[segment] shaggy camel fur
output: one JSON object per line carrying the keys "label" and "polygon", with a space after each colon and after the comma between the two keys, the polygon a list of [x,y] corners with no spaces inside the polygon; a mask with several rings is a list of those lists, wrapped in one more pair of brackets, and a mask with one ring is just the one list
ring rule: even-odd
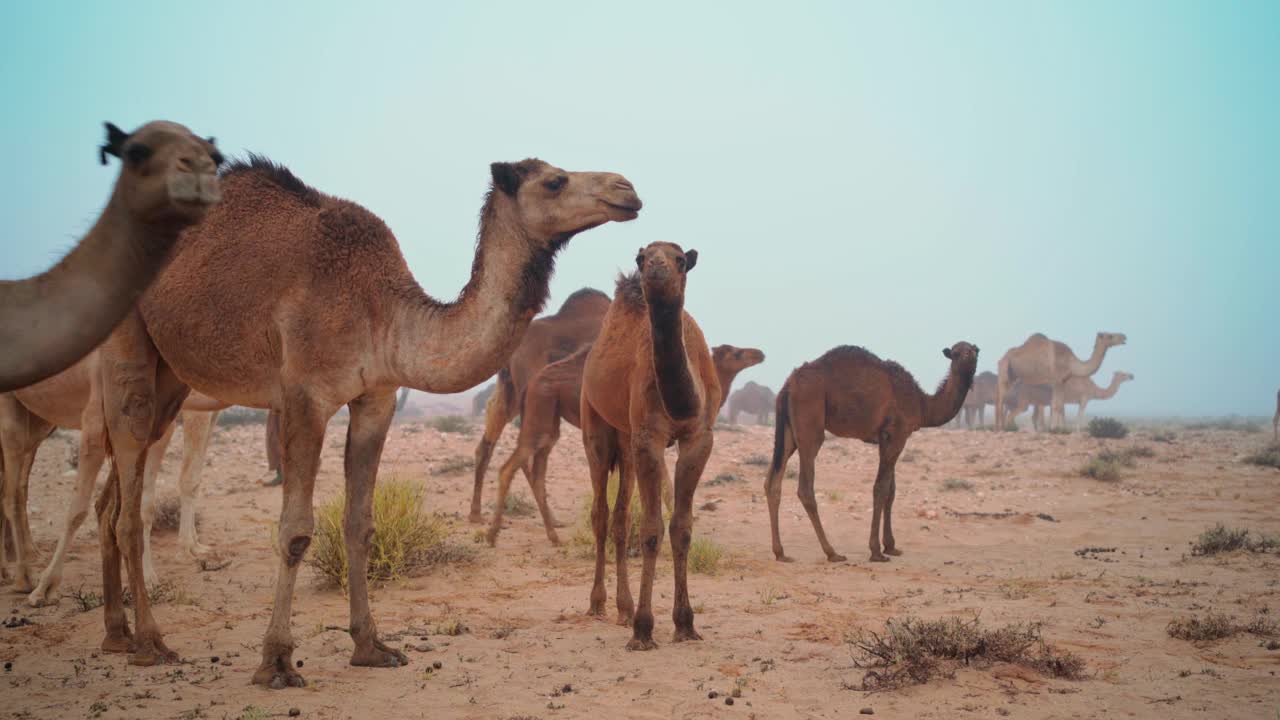
{"label": "shaggy camel fur", "polygon": [[67,369],[94,349],[121,320],[168,261],[179,231],[201,220],[209,207],[220,199],[216,167],[223,161],[211,138],[201,139],[177,123],[154,121],[128,134],[106,122],[107,138],[99,153],[104,166],[108,154],[122,159],[122,167],[108,203],[95,224],[75,248],[50,269],[40,275],[18,281],[0,281],[0,393],[25,387]]}
{"label": "shaggy camel fur", "polygon": [[[933,396],[924,393],[909,372],[893,361],[885,361],[861,347],[841,346],[794,370],[777,397],[774,456],[764,485],[770,512],[773,550],[777,560],[789,562],[780,539],[778,519],[782,481],[787,461],[797,449],[801,452],[798,494],[829,562],[844,561],[827,540],[819,516],[814,490],[815,459],[827,432],[839,437],[859,439],[879,446],[879,466],[873,490],[873,512],[869,545],[871,561],[887,561],[889,555],[900,555],[892,532],[891,517],[896,488],[895,465],[908,439],[918,428],[944,426],[959,412],[974,376],[979,348],[964,341],[942,351],[951,362],[949,373]],[[883,553],[880,540],[881,518],[884,524]]]}
{"label": "shaggy camel fur", "polygon": [[[283,167],[254,156],[222,174],[224,200],[179,239],[177,257],[102,347],[104,414],[115,463],[97,507],[103,543],[104,604],[107,635],[103,650],[133,652],[130,662],[144,664],[177,660],[164,643],[141,582],[141,475],[147,447],[163,434],[191,388],[221,401],[280,411],[284,479],[275,598],[254,683],[279,688],[306,684],[294,665],[290,622],[297,572],[313,536],[313,491],[327,421],[345,403],[351,411],[344,459],[346,514],[344,519],[353,666],[395,667],[407,663],[405,654],[381,642],[370,608],[367,579],[375,479],[398,388],[405,386],[431,393],[457,393],[474,386],[503,367],[546,298],[555,255],[576,234],[605,223],[637,218],[641,203],[630,183],[617,174],[567,172],[536,159],[491,165],[492,186],[480,214],[480,232],[471,277],[456,303],[440,303],[426,294],[411,275],[393,234],[380,219],[359,205],[314,191]],[[122,555],[129,569],[137,625],[131,634],[123,609],[120,567]]]}
{"label": "shaggy camel fur", "polygon": [[[596,561],[589,613],[602,616],[607,596],[604,583],[606,533],[610,525],[606,484],[611,469],[618,468],[620,477],[612,524],[617,566],[617,607],[619,624],[632,624],[633,634],[627,649],[646,650],[656,647],[652,637],[654,621],[651,602],[658,547],[662,537],[661,493],[668,483],[664,449],[679,442],[670,530],[675,588],[673,600],[674,642],[698,639],[687,584],[687,558],[692,536],[692,506],[694,494],[714,443],[713,427],[723,396],[712,357],[699,326],[684,309],[686,274],[696,265],[697,253],[667,242],[654,242],[636,255],[637,273],[620,278],[599,338],[587,356],[582,385],[581,424],[593,491],[592,524],[595,541]],[[639,606],[634,610],[628,581],[626,547],[633,476],[638,485],[643,515],[639,536],[643,557]]]}
{"label": "shaggy camel fur", "polygon": [[963,407],[963,417],[965,425],[969,430],[975,427],[974,420],[976,416],[978,428],[985,424],[985,405],[994,405],[995,401],[998,379],[997,375],[988,370],[977,375],[965,399]]}
{"label": "shaggy camel fur", "polygon": [[1006,425],[1004,410],[1006,393],[1013,382],[1022,382],[1033,385],[1046,384],[1052,387],[1053,396],[1050,424],[1053,428],[1065,425],[1064,396],[1064,383],[1071,377],[1090,377],[1099,369],[1108,348],[1126,343],[1125,334],[1100,332],[1097,336],[1092,354],[1088,360],[1080,361],[1065,343],[1052,340],[1040,333],[1033,334],[1021,345],[1006,352],[999,361],[996,403],[996,429],[1003,430]]}
{"label": "shaggy camel fur", "polygon": [[[482,497],[484,479],[496,444],[506,426],[519,414],[525,389],[531,377],[549,363],[566,357],[582,346],[591,343],[598,334],[611,300],[603,292],[590,288],[584,288],[570,295],[555,314],[534,320],[524,338],[504,367],[499,371],[495,389],[486,404],[484,432],[475,450],[474,486],[469,521],[475,523],[483,522]],[[531,478],[526,468],[526,478]]]}
{"label": "shaggy camel fur", "polygon": [[756,416],[757,424],[766,425],[775,403],[775,395],[771,389],[750,380],[741,388],[730,395],[728,402],[728,420],[730,424],[737,424],[737,415],[744,412]]}
{"label": "shaggy camel fur", "polygon": [[[530,486],[542,515],[547,536],[553,545],[560,545],[546,497],[547,458],[559,439],[561,418],[579,429],[582,379],[587,355],[591,349],[589,344],[569,357],[546,366],[532,378],[526,390],[521,415],[522,420],[516,449],[499,471],[499,491],[495,503],[495,512],[487,534],[489,544],[494,546],[501,528],[506,499],[514,473],[532,460],[532,475],[529,479]],[[730,387],[734,378],[744,369],[762,363],[766,357],[759,349],[720,345],[711,350],[721,388]],[[664,487],[664,498],[669,501],[670,490]]]}

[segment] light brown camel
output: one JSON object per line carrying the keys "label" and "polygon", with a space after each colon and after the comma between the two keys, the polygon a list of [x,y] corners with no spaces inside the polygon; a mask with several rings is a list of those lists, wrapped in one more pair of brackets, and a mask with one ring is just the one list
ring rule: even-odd
{"label": "light brown camel", "polygon": [[1277,407],[1275,415],[1273,418],[1273,441],[1280,444],[1280,389],[1277,392]]}
{"label": "light brown camel", "polygon": [[[1104,400],[1114,396],[1123,382],[1134,380],[1134,375],[1124,372],[1115,372],[1108,388],[1099,387],[1091,378],[1081,377],[1071,377],[1065,384],[1065,392],[1064,405],[1078,405],[1076,429],[1082,429],[1084,425],[1086,407],[1091,400]],[[1046,429],[1043,411],[1052,403],[1052,388],[1048,385],[1030,385],[1023,383],[1016,383],[1007,395],[1005,407],[1007,412],[1006,421],[1013,421],[1030,407],[1034,410],[1032,418],[1033,427],[1037,432]]]}
{"label": "light brown camel", "polygon": [[1104,400],[1109,399],[1115,395],[1122,383],[1136,379],[1134,375],[1130,373],[1117,371],[1113,375],[1111,383],[1105,389],[1099,386],[1089,377],[1070,377],[1065,384],[1065,404],[1076,404],[1078,408],[1076,428],[1080,429],[1084,427],[1086,416],[1086,409],[1089,402],[1093,400]]}
{"label": "light brown camel", "polygon": [[488,401],[493,394],[496,387],[496,383],[491,383],[473,396],[472,403],[472,416],[479,416],[484,414]]}
{"label": "light brown camel", "polygon": [[[314,485],[327,421],[345,403],[351,411],[344,460],[346,511],[344,521],[353,666],[396,667],[408,662],[405,654],[381,642],[369,605],[367,575],[375,479],[398,388],[405,386],[430,393],[455,393],[471,388],[503,367],[546,298],[556,253],[576,234],[605,223],[635,219],[642,205],[631,184],[615,173],[567,172],[536,159],[491,165],[492,187],[484,202],[472,276],[456,302],[443,304],[426,295],[410,273],[393,234],[380,219],[359,205],[314,191],[283,167],[256,156],[233,165],[222,175],[223,202],[180,238],[174,261],[102,347],[105,419],[115,462],[97,507],[103,543],[105,651],[132,651],[131,663],[147,664],[177,659],[165,646],[140,580],[141,480],[146,448],[165,431],[190,388],[225,402],[280,411],[284,477],[275,598],[254,683],[279,687],[305,685],[293,662],[292,603],[298,569],[312,538]],[[122,602],[120,557],[130,568],[136,624],[131,637]]]}
{"label": "light brown camel", "polygon": [[[910,373],[893,361],[885,361],[861,347],[841,346],[794,370],[777,397],[774,453],[764,487],[769,505],[773,550],[777,560],[789,562],[780,539],[778,515],[781,498],[781,484],[787,462],[797,448],[800,452],[799,496],[829,562],[841,562],[847,559],[832,548],[822,527],[814,491],[815,459],[828,431],[837,437],[854,438],[879,446],[879,466],[873,490],[873,512],[869,545],[871,561],[887,561],[889,555],[900,555],[892,532],[891,517],[896,490],[895,465],[908,439],[918,428],[944,426],[959,412],[974,376],[979,348],[964,341],[942,351],[951,362],[949,373],[933,396],[923,392]],[[881,518],[884,524],[882,553],[880,538]]]}
{"label": "light brown camel", "polygon": [[1050,406],[1052,401],[1052,387],[1048,385],[1033,385],[1019,382],[1014,384],[1005,395],[1005,419],[1006,425],[1016,423],[1017,418],[1029,409],[1033,409],[1032,420],[1033,429],[1038,432],[1046,429],[1044,410]]}
{"label": "light brown camel", "polygon": [[208,208],[220,199],[216,167],[223,161],[211,139],[201,139],[177,123],[154,121],[128,134],[106,122],[107,141],[100,149],[100,159],[105,166],[107,154],[122,159],[122,167],[108,203],[93,227],[74,249],[49,270],[37,276],[17,281],[0,281],[0,393],[24,387],[65,370],[91,351],[110,333],[169,260],[171,250],[181,229],[201,220]]}
{"label": "light brown camel", "polygon": [[1093,351],[1088,360],[1080,361],[1065,343],[1052,340],[1040,333],[1033,334],[1021,345],[1007,351],[998,363],[998,377],[996,401],[996,430],[1005,429],[1004,397],[1013,381],[1031,384],[1048,384],[1054,389],[1050,421],[1050,427],[1060,427],[1065,423],[1064,400],[1064,382],[1071,377],[1090,377],[1099,369],[1108,348],[1125,344],[1126,336],[1122,333],[1099,332],[1096,338]]}
{"label": "light brown camel", "polygon": [[998,378],[996,374],[989,371],[984,371],[976,376],[972,385],[964,401],[963,412],[965,426],[969,429],[975,428],[974,419],[977,418],[977,427],[982,427],[985,423],[985,405],[994,405],[995,401]]}
{"label": "light brown camel", "polygon": [[[532,460],[532,475],[529,479],[530,486],[542,515],[547,536],[553,545],[560,545],[546,498],[546,473],[549,454],[559,439],[561,418],[579,429],[582,379],[587,356],[591,346],[587,345],[569,357],[546,366],[533,377],[526,388],[516,449],[499,470],[499,489],[495,504],[495,511],[487,535],[488,543],[493,546],[501,529],[506,499],[514,473]],[[762,363],[766,356],[758,349],[721,345],[712,349],[712,358],[722,388],[730,387],[734,378],[744,369]],[[665,487],[664,496],[671,492]]]}
{"label": "light brown camel", "polygon": [[[56,602],[66,556],[73,538],[87,516],[97,476],[105,458],[104,430],[99,353],[95,351],[68,369],[45,380],[12,393],[0,394],[0,446],[5,468],[14,468],[0,477],[7,517],[16,517],[9,525],[21,530],[17,551],[16,591],[29,593],[27,601],[33,608]],[[30,579],[30,565],[35,555],[27,514],[27,498],[31,467],[40,445],[55,428],[80,429],[76,483],[69,498],[63,530],[51,560],[33,590]],[[179,483],[181,502],[179,536],[181,549],[191,558],[207,566],[219,562],[215,552],[198,541],[194,519],[205,449],[216,413],[203,412],[212,400],[192,395],[183,407],[185,453]],[[154,488],[170,433],[149,449],[142,499],[143,528],[143,578],[152,587],[159,581],[152,562],[150,532],[155,516]]]}
{"label": "light brown camel", "polygon": [[593,288],[583,288],[570,295],[555,314],[534,320],[505,366],[499,371],[494,391],[486,403],[484,432],[475,450],[474,487],[469,519],[473,523],[483,522],[482,505],[483,484],[494,448],[506,426],[519,414],[526,386],[533,375],[551,362],[565,358],[579,348],[592,342],[598,334],[610,301],[607,295]]}
{"label": "light brown camel", "polygon": [[[728,400],[728,419],[730,424],[737,424],[737,416],[741,413],[745,412],[756,416],[757,424],[763,425],[767,424],[768,418],[774,407],[775,401],[775,395],[771,389],[750,380],[741,388],[731,394]],[[727,390],[728,386],[722,386]]]}
{"label": "light brown camel", "polygon": [[[687,273],[695,267],[698,253],[667,242],[654,242],[636,255],[637,272],[621,278],[599,337],[587,357],[582,386],[581,423],[593,490],[592,523],[597,556],[589,613],[603,615],[607,595],[604,583],[606,533],[610,525],[606,483],[611,469],[618,468],[620,476],[612,523],[617,565],[617,607],[619,624],[632,624],[633,634],[628,650],[655,649],[651,600],[658,547],[663,535],[660,495],[668,482],[664,448],[679,442],[670,530],[675,588],[673,600],[674,642],[698,639],[687,584],[687,558],[692,536],[692,502],[701,474],[714,446],[713,428],[723,395],[712,357],[699,326],[683,308]],[[643,558],[639,605],[634,611],[627,575],[626,547],[633,476],[639,489],[643,518],[639,532]]]}

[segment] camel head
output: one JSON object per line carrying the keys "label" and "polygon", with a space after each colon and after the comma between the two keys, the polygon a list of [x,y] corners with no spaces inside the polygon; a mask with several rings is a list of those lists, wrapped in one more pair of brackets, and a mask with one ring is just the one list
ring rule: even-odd
{"label": "camel head", "polygon": [[762,363],[765,359],[765,355],[761,350],[753,348],[740,348],[730,345],[720,345],[712,349],[713,362],[717,368],[725,371],[737,373],[745,369]]}
{"label": "camel head", "polygon": [[943,356],[952,361],[953,368],[961,369],[971,380],[976,369],[979,348],[967,342],[961,341],[948,348],[943,349]]}
{"label": "camel head", "polygon": [[1133,374],[1125,372],[1118,371],[1114,373],[1114,378],[1115,382],[1120,383],[1127,381],[1131,381],[1135,379],[1135,376]]}
{"label": "camel head", "polygon": [[1097,334],[1096,345],[1102,348],[1108,348],[1126,344],[1127,339],[1125,334],[1121,333],[1116,333],[1100,332]]}
{"label": "camel head", "polygon": [[682,304],[687,274],[696,264],[698,253],[692,249],[686,252],[677,244],[658,241],[640,249],[636,257],[637,268],[646,303],[659,302],[665,304]]}
{"label": "camel head", "polygon": [[636,218],[642,204],[631,183],[619,174],[600,172],[568,172],[537,159],[528,159],[515,163],[492,163],[491,170],[494,192],[492,196],[509,204],[516,221],[532,241],[556,250],[574,235],[610,221],[625,222]]}
{"label": "camel head", "polygon": [[175,223],[182,226],[198,223],[210,207],[221,200],[217,170],[224,160],[211,138],[199,138],[181,124],[163,121],[153,121],[127,134],[111,123],[106,123],[107,141],[100,148],[100,159],[105,165],[109,154],[122,160],[122,170],[116,185],[116,194],[131,215],[147,223]]}

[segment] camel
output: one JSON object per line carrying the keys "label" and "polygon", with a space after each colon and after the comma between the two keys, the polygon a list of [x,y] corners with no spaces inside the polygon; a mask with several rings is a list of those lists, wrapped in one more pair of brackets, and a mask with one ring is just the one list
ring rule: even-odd
{"label": "camel", "polygon": [[484,414],[488,401],[493,394],[496,387],[496,383],[491,383],[473,396],[472,403],[472,416],[479,416]]}
{"label": "camel", "polygon": [[[687,558],[692,536],[692,502],[699,480],[714,445],[713,428],[723,395],[712,357],[699,326],[683,308],[687,273],[696,266],[697,252],[666,242],[655,242],[638,251],[636,272],[621,277],[599,337],[587,356],[582,385],[581,424],[593,491],[591,518],[597,559],[588,613],[602,616],[607,595],[604,584],[606,532],[610,526],[607,493],[607,478],[614,467],[621,473],[611,526],[616,551],[618,624],[633,626],[628,650],[649,650],[656,647],[652,637],[654,621],[651,603],[658,546],[662,539],[661,493],[668,482],[663,450],[674,443],[679,443],[670,528],[675,590],[673,602],[674,642],[702,639],[695,629],[687,582]],[[633,476],[638,485],[643,517],[639,533],[643,558],[639,605],[634,610],[627,577],[626,547]]]}
{"label": "camel", "polygon": [[[483,205],[472,275],[456,302],[442,303],[427,295],[412,276],[390,229],[365,207],[313,190],[285,167],[253,154],[222,172],[223,201],[181,236],[173,262],[101,348],[105,423],[114,458],[106,489],[97,502],[103,559],[105,652],[130,651],[133,664],[172,662],[178,658],[165,644],[141,583],[141,476],[147,447],[164,433],[190,388],[227,403],[279,411],[284,476],[275,597],[254,683],[277,688],[305,686],[294,664],[290,617],[296,577],[314,530],[313,493],[326,422],[345,403],[350,412],[344,462],[346,509],[344,521],[353,666],[396,667],[408,663],[404,653],[381,642],[370,608],[367,579],[375,477],[400,386],[440,394],[466,391],[503,368],[545,300],[556,255],[575,235],[608,222],[636,219],[642,205],[632,185],[619,174],[566,171],[536,159],[490,165],[492,183]],[[123,608],[120,567],[122,557],[129,570],[136,622],[131,633]]]}
{"label": "camel", "polygon": [[[907,369],[856,346],[840,346],[793,371],[777,396],[774,453],[765,484],[770,514],[773,551],[777,560],[789,563],[780,539],[778,516],[781,498],[781,483],[788,460],[797,449],[801,452],[798,494],[829,562],[843,562],[846,558],[836,552],[827,539],[820,520],[814,490],[815,459],[827,432],[839,437],[859,439],[879,446],[879,466],[873,490],[873,512],[870,537],[870,560],[877,562],[889,561],[889,556],[901,555],[892,532],[891,517],[896,490],[895,465],[910,435],[922,427],[942,427],[959,412],[974,378],[979,348],[963,341],[941,351],[951,362],[949,373],[932,396],[924,393]],[[884,526],[882,548],[879,535],[882,517]]]}
{"label": "camel", "polygon": [[75,248],[45,273],[19,281],[0,281],[0,393],[31,385],[66,369],[88,354],[111,332],[167,263],[180,230],[200,221],[210,207],[220,199],[216,168],[224,161],[212,138],[202,139],[180,124],[155,120],[127,134],[113,124],[105,123],[107,138],[99,151],[102,164],[107,165],[107,154],[121,159],[122,167],[108,203],[95,224]]}
{"label": "camel", "polygon": [[1052,340],[1040,333],[1033,334],[1021,345],[1006,352],[999,362],[996,401],[996,430],[1004,430],[1006,422],[1004,410],[1006,393],[1013,382],[1018,381],[1033,385],[1047,384],[1053,387],[1052,407],[1049,423],[1051,427],[1060,427],[1065,424],[1064,399],[1064,382],[1071,377],[1090,377],[1099,369],[1108,348],[1125,344],[1126,336],[1122,333],[1098,332],[1091,357],[1085,361],[1079,360],[1065,343]]}
{"label": "camel", "polygon": [[1014,383],[1005,397],[1005,423],[1014,423],[1018,417],[1029,409],[1033,409],[1032,420],[1033,429],[1038,432],[1045,429],[1044,410],[1052,404],[1052,387],[1048,385],[1033,385],[1019,382]]}
{"label": "camel", "polygon": [[728,419],[730,424],[737,424],[737,417],[739,413],[746,412],[756,416],[757,424],[766,425],[775,402],[775,396],[772,390],[753,381],[748,381],[744,386],[730,395],[728,401]]}
{"label": "camel", "polygon": [[[513,474],[532,460],[532,472],[529,483],[542,516],[547,537],[553,545],[559,545],[555,522],[546,499],[546,476],[547,460],[559,437],[561,418],[575,427],[581,428],[580,415],[581,393],[583,372],[591,345],[586,345],[569,357],[546,366],[531,379],[526,389],[521,415],[520,431],[515,451],[499,470],[499,491],[495,503],[495,511],[487,535],[489,544],[494,546],[502,525],[502,517]],[[722,388],[730,387],[734,378],[744,369],[762,363],[766,356],[758,349],[720,345],[712,349],[712,358]],[[670,501],[671,491],[664,486],[664,500]]]}
{"label": "camel", "polygon": [[1109,399],[1115,395],[1122,383],[1136,379],[1133,374],[1125,372],[1115,372],[1109,385],[1105,389],[1099,386],[1087,377],[1071,377],[1065,384],[1065,393],[1064,404],[1074,404],[1078,405],[1077,429],[1084,428],[1087,404],[1092,400],[1102,400]]}
{"label": "camel", "polygon": [[1280,389],[1277,392],[1277,407],[1275,415],[1273,418],[1273,441],[1280,444]]}
{"label": "camel", "polygon": [[[474,487],[469,519],[473,523],[483,523],[482,504],[483,484],[494,448],[506,426],[519,414],[525,389],[530,378],[549,363],[566,357],[582,346],[593,341],[598,334],[610,301],[607,295],[597,289],[583,288],[570,295],[555,314],[534,320],[505,366],[499,371],[494,391],[486,403],[484,430],[475,450]],[[527,470],[525,474],[532,481]]]}
{"label": "camel", "polygon": [[[6,500],[6,519],[9,525],[21,531],[15,546],[17,554],[16,591],[28,593],[27,603],[34,608],[56,602],[66,556],[76,533],[87,516],[97,476],[105,459],[100,360],[96,350],[71,367],[43,381],[11,393],[0,394],[0,451],[5,455],[4,468],[15,468],[0,479]],[[30,473],[37,450],[54,428],[80,429],[76,483],[69,498],[65,523],[52,558],[33,589],[30,580],[30,564],[35,556],[27,515],[27,496]],[[205,453],[217,410],[224,406],[209,398],[193,395],[182,406],[185,451],[179,483],[181,503],[179,535],[181,549],[194,560],[205,565],[219,562],[214,551],[198,541],[194,516]],[[153,586],[159,581],[152,562],[150,536],[155,514],[154,487],[173,427],[149,450],[142,496],[143,532],[142,574],[147,585]]]}
{"label": "camel", "polygon": [[969,430],[974,428],[974,418],[977,417],[977,426],[982,427],[985,423],[985,405],[994,404],[998,379],[997,374],[985,370],[974,378],[973,384],[965,398],[963,409],[963,417],[965,425]]}
{"label": "camel", "polygon": [[[1072,377],[1065,382],[1064,405],[1078,405],[1076,429],[1084,428],[1086,407],[1091,400],[1109,399],[1115,395],[1122,383],[1134,379],[1134,375],[1126,372],[1115,372],[1111,382],[1107,388],[1100,387],[1089,378],[1083,377]],[[1050,406],[1052,401],[1052,387],[1048,385],[1030,385],[1022,383],[1016,383],[1006,397],[1007,421],[1015,419],[1030,407],[1034,410],[1032,418],[1033,427],[1037,432],[1045,429],[1043,413],[1044,408]]]}

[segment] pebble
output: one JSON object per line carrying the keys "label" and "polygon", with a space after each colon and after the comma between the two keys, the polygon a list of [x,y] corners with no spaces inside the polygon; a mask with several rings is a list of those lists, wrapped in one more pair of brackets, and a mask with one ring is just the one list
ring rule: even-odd
{"label": "pebble", "polygon": [[211,663],[216,664],[220,662],[220,657],[218,656],[212,656],[211,659]]}
{"label": "pebble", "polygon": [[725,700],[725,705],[730,706],[734,705],[734,701],[735,702],[733,697],[726,697]]}
{"label": "pebble", "polygon": [[299,708],[294,707],[289,709],[288,713],[289,717],[296,717],[300,716],[301,712]]}
{"label": "pebble", "polygon": [[864,715],[874,715],[874,710],[870,707],[863,707],[859,712]]}
{"label": "pebble", "polygon": [[[442,667],[442,662],[438,660],[434,661],[432,667],[435,669],[441,669]],[[567,684],[565,688],[568,688]]]}
{"label": "pebble", "polygon": [[295,664],[297,668],[303,668],[304,664],[303,660],[299,659],[300,660],[297,660]]}
{"label": "pebble", "polygon": [[711,699],[715,699],[719,697],[719,693],[717,691],[713,690],[708,693],[708,698]]}
{"label": "pebble", "polygon": [[5,672],[9,672],[12,670],[13,664],[12,662],[5,662],[4,667]]}

